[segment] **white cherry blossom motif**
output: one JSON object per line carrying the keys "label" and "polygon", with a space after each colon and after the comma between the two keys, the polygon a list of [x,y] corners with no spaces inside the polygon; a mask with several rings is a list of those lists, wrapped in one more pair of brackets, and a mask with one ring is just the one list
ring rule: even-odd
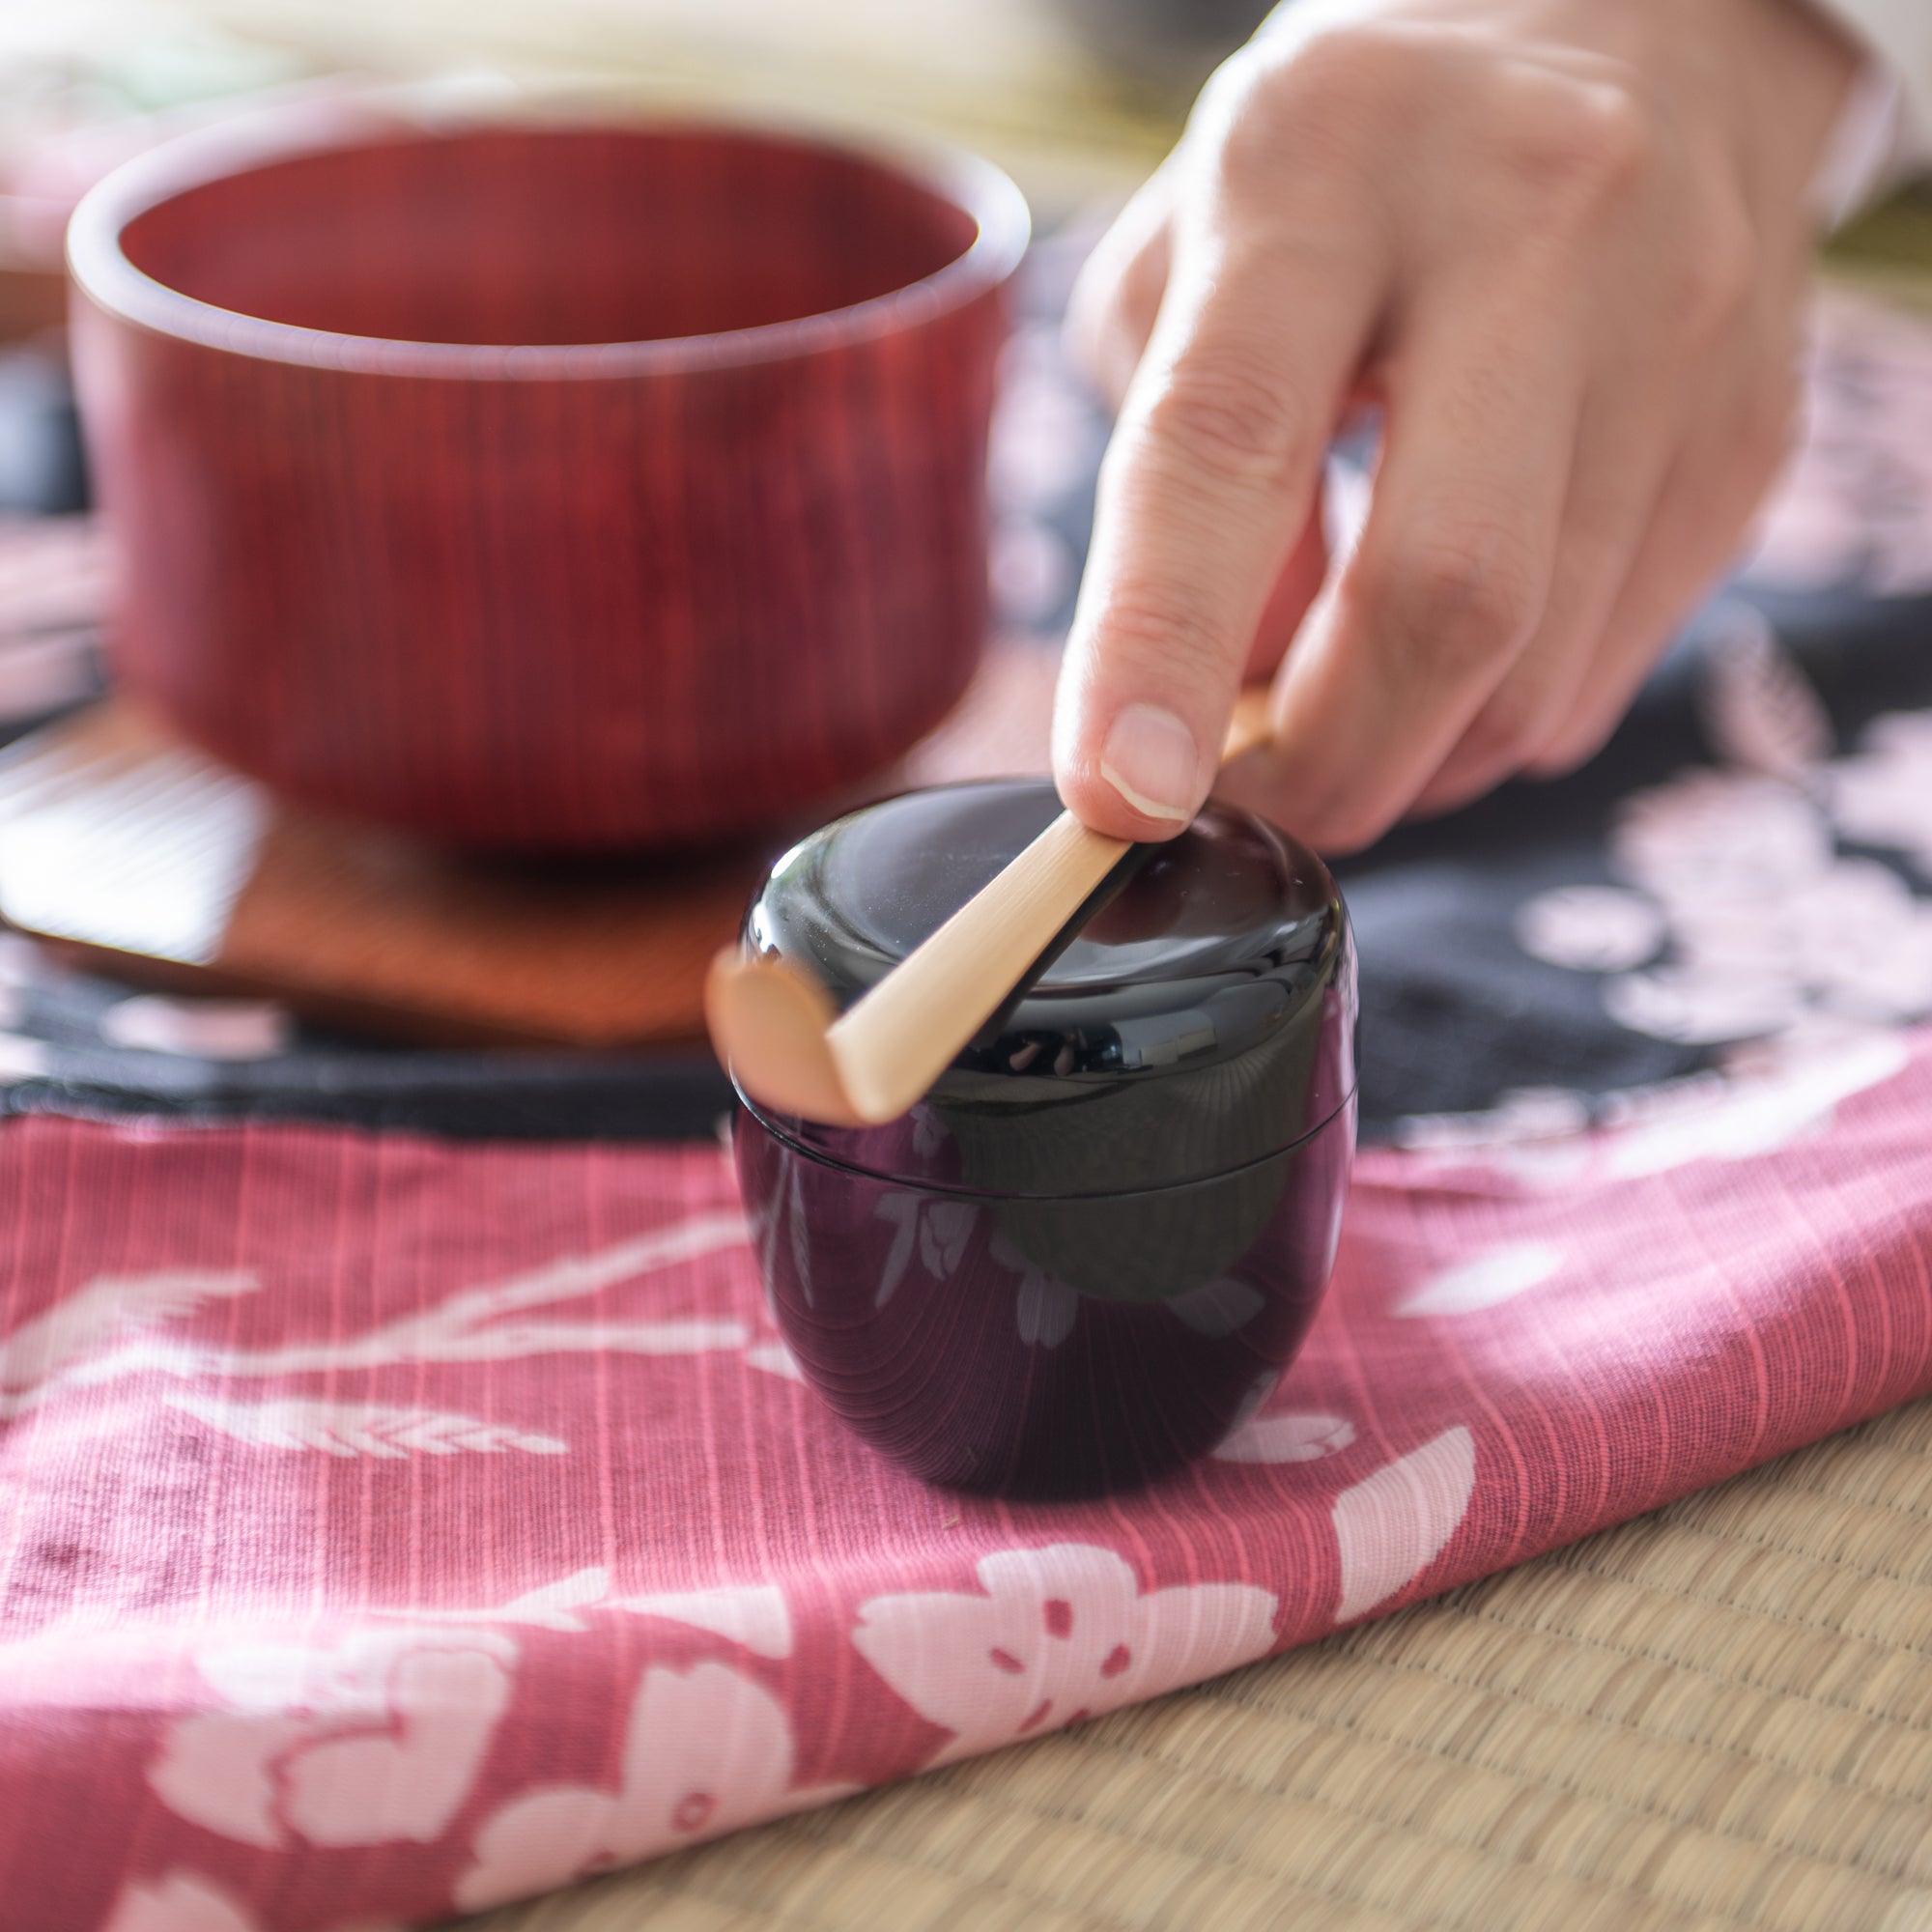
{"label": "white cherry blossom motif", "polygon": [[[1674,908],[1671,923],[1674,962],[1644,977],[1657,980],[1742,980],[1781,989],[1794,1009],[1803,1004],[1804,975],[1795,948],[1804,944],[1804,935],[1791,932],[1790,901],[1769,895],[1755,899],[1690,900]],[[1833,870],[1826,867],[1807,882],[1804,896],[1808,904],[1812,893],[1826,891]]]}
{"label": "white cherry blossom motif", "polygon": [[1582,971],[1618,971],[1641,965],[1653,958],[1664,941],[1665,918],[1656,903],[1641,894],[1616,887],[1587,886],[1563,887],[1540,894],[1520,907],[1514,923],[1519,944],[1528,954],[1553,965]]}
{"label": "white cherry blossom motif", "polygon": [[156,1882],[131,1884],[125,1889],[100,1932],[261,1932],[254,1919],[215,1886],[194,1874],[177,1870]]}
{"label": "white cherry blossom motif", "polygon": [[1393,1313],[1399,1317],[1430,1317],[1467,1313],[1496,1306],[1547,1282],[1562,1268],[1563,1251],[1547,1241],[1526,1240],[1495,1246],[1434,1274],[1395,1304]]}
{"label": "white cherry blossom motif", "polygon": [[1880,1025],[1916,1021],[1932,1015],[1932,902],[1913,900],[1894,873],[1872,862],[1843,861],[1814,903],[1807,974],[1821,1010],[1849,1020]]}
{"label": "white cherry blossom motif", "polygon": [[284,1847],[295,1834],[326,1847],[403,1841],[431,1842],[441,1834],[468,1794],[510,1695],[515,1641],[495,1632],[452,1633],[359,1631],[331,1647],[237,1643],[199,1652],[196,1667],[227,1707],[175,1719],[149,1775],[150,1786],[177,1814],[213,1832],[263,1848]]}
{"label": "white cherry blossom motif", "polygon": [[1415,1580],[1439,1555],[1463,1520],[1473,1492],[1476,1470],[1475,1446],[1469,1430],[1459,1424],[1336,1496],[1331,1513],[1341,1559],[1341,1588],[1335,1615],[1338,1625],[1359,1618]]}
{"label": "white cherry blossom motif", "polygon": [[1859,755],[1834,763],[1829,774],[1829,809],[1841,836],[1857,842],[1904,852],[1922,876],[1932,881],[1932,713],[1894,714],[1876,720],[1863,736]]}
{"label": "white cherry blossom motif", "polygon": [[1217,1460],[1247,1463],[1290,1463],[1318,1461],[1338,1455],[1354,1443],[1356,1433],[1352,1421],[1323,1413],[1290,1412],[1253,1417],[1242,1424],[1212,1452]]}
{"label": "white cherry blossom motif", "polygon": [[1932,1007],[1932,906],[1917,898],[1896,872],[1873,860],[1840,857],[1809,881],[1800,898],[1683,906],[1673,916],[1673,932],[1683,972],[1694,978],[1776,987],[1802,1008],[1881,1024],[1915,1019]]}
{"label": "white cherry blossom motif", "polygon": [[617,1789],[564,1785],[531,1792],[501,1807],[480,1827],[474,1841],[475,1861],[456,1885],[456,1903],[474,1910],[566,1882],[587,1872],[639,1860],[797,1806],[813,1795],[791,1791],[794,1750],[786,1711],[768,1690],[722,1662],[702,1662],[686,1670],[650,1666],[643,1671],[632,1705]]}
{"label": "white cherry blossom motif", "polygon": [[1649,893],[1666,911],[1739,900],[1757,902],[1777,898],[1815,880],[1833,861],[1832,830],[1807,795],[1779,781],[1744,773],[1698,770],[1632,797],[1621,811],[1609,844],[1612,868],[1623,880]]}
{"label": "white cherry blossom motif", "polygon": [[1872,725],[1859,756],[1830,764],[1805,763],[1824,728],[1802,674],[1765,633],[1755,641],[1775,662],[1750,671],[1751,697],[1731,699],[1728,730],[1736,756],[1790,766],[1777,778],[1757,770],[1694,771],[1630,799],[1615,827],[1608,855],[1621,886],[1561,888],[1536,895],[1519,910],[1515,928],[1525,951],[1555,965],[1610,974],[1601,995],[1609,1017],[1634,1031],[1688,1044],[1723,1045],[1787,1036],[1825,1017],[1883,1028],[1932,1018],[1932,908],[1889,866],[1837,850],[1835,837],[1902,850],[1932,878],[1932,713],[1892,715]]}
{"label": "white cherry blossom motif", "polygon": [[1805,1009],[1803,988],[1787,977],[1729,977],[1719,970],[1672,966],[1617,978],[1604,987],[1604,1009],[1622,1026],[1656,1037],[1687,1043],[1709,1044],[1760,1037],[1793,1025]]}
{"label": "white cherry blossom motif", "polygon": [[[1617,860],[1661,906],[1673,948],[1669,963],[1605,982],[1605,1007],[1621,1024],[1666,1038],[1697,1042],[1742,1041],[1785,1032],[1821,1013],[1874,1024],[1901,1024],[1932,1015],[1932,905],[1915,896],[1895,872],[1872,860],[1834,854],[1824,815],[1804,794],[1751,779],[1705,773],[1633,800]],[[1712,856],[1711,840],[1746,839],[1742,825],[1762,807],[1769,815],[1754,833],[1755,846]]]}
{"label": "white cherry blossom motif", "polygon": [[1113,1550],[1090,1545],[1061,1544],[988,1554],[976,1567],[980,1593],[917,1592],[874,1598],[861,1605],[852,1639],[863,1657],[922,1718],[953,1733],[931,1762],[952,1761],[1205,1679],[1264,1655],[1274,1643],[1274,1593],[1248,1584],[1208,1583],[1142,1592],[1133,1569]]}
{"label": "white cherry blossom motif", "polygon": [[[1896,1076],[1908,1060],[1895,1029],[1932,1018],[1932,904],[1890,867],[1838,848],[1838,840],[1897,851],[1932,880],[1932,711],[1882,717],[1866,730],[1857,755],[1828,763],[1829,722],[1801,671],[1760,620],[1741,615],[1716,650],[1707,726],[1737,769],[1691,771],[1628,800],[1609,842],[1617,887],[1556,888],[1520,908],[1516,930],[1526,951],[1556,965],[1605,973],[1604,1008],[1620,1025],[1662,1038],[1721,1048],[1715,1070],[1598,1101],[1557,1092],[1513,1095],[1490,1113],[1402,1122],[1396,1138],[1439,1167],[1483,1164],[1541,1187],[1658,1173],[1697,1159],[1739,1159],[1778,1148],[1830,1122],[1840,1102]],[[1661,960],[1635,957],[1646,944]]]}

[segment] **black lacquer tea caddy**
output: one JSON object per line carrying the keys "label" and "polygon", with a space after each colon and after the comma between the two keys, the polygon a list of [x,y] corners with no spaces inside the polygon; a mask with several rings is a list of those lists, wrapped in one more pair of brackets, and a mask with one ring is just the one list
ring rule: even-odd
{"label": "black lacquer tea caddy", "polygon": [[[1134,847],[1013,998],[910,1114],[882,1127],[838,1127],[744,1106],[735,1134],[736,1162],[776,1319],[810,1384],[861,1437],[928,1480],[980,1492],[1037,1496],[1089,1494],[1146,1483],[1214,1448],[1271,1391],[1308,1330],[1330,1272],[1354,1144],[1355,966],[1347,914],[1331,876],[1311,851],[1261,819],[1213,804],[1172,843]],[[1009,780],[913,792],[837,820],[784,854],[762,882],[745,920],[746,944],[783,956],[848,1007],[1011,859],[1060,810],[1049,783]]]}

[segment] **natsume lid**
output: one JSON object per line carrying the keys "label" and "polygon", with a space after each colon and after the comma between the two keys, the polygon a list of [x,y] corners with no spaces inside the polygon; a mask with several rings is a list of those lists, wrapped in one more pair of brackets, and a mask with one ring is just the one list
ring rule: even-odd
{"label": "natsume lid", "polygon": [[[1043,1197],[1139,1191],[1219,1176],[1295,1146],[1340,1113],[1354,1090],[1355,963],[1345,909],[1329,871],[1307,847],[1254,815],[1213,804],[1170,843],[1134,847],[1021,988],[906,1119],[879,1127],[841,1128],[751,1107],[773,1129],[819,1156],[875,1175],[988,1195]],[[1022,849],[1061,810],[1045,781],[998,781],[910,792],[832,822],[782,855],[759,888],[745,920],[746,943],[810,973],[846,1009]]]}

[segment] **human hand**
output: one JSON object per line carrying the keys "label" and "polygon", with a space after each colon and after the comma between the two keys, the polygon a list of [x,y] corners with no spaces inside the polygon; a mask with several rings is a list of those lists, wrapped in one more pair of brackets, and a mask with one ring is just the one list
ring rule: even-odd
{"label": "human hand", "polygon": [[[1209,82],[1180,144],[1095,252],[1076,292],[1068,328],[1122,412],[1102,468],[1094,538],[1056,703],[1055,767],[1063,798],[1088,824],[1122,838],[1171,837],[1204,801],[1238,685],[1273,669],[1273,745],[1232,767],[1220,788],[1331,850],[1364,845],[1406,812],[1453,809],[1510,776],[1571,770],[1602,745],[1668,638],[1733,555],[1785,448],[1795,397],[1799,314],[1814,239],[1809,188],[1858,62],[1848,43],[1789,0],[1296,0]],[[1365,403],[1380,410],[1383,440],[1361,541],[1323,577],[1318,498],[1325,450],[1343,418]]]}

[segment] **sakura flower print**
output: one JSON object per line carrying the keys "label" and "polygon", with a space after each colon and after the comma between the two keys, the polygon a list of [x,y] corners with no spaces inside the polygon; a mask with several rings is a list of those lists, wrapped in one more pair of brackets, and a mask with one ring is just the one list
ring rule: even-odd
{"label": "sakura flower print", "polygon": [[[1330,1270],[1353,1146],[1354,962],[1347,917],[1325,867],[1307,850],[1261,820],[1214,806],[1171,845],[1134,850],[1092,908],[911,1114],[881,1128],[835,1127],[745,1105],[736,1133],[736,1161],[776,1321],[808,1380],[866,1440],[931,1481],[1006,1494],[1087,1494],[1143,1484],[1210,1451],[1271,1393],[1315,1315]],[[1059,809],[1050,784],[1009,781],[911,794],[840,820],[781,858],[747,915],[746,944],[809,971],[848,1007],[1035,836]]]}

